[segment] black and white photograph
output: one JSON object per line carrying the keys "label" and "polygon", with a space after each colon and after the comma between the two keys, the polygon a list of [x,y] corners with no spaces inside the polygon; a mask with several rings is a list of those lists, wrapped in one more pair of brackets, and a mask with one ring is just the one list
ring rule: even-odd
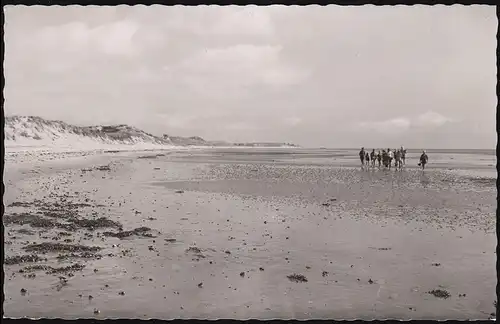
{"label": "black and white photograph", "polygon": [[4,318],[117,319],[246,319],[419,320],[487,320],[496,318],[496,206],[497,21],[495,5],[399,6],[174,5],[4,6],[4,214]]}

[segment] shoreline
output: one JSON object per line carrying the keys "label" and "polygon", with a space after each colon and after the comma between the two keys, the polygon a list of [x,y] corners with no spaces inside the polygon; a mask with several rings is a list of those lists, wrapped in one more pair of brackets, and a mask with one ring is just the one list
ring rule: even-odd
{"label": "shoreline", "polygon": [[[324,318],[347,319],[424,319],[487,319],[494,310],[494,233],[487,234],[477,228],[463,228],[456,221],[442,227],[413,218],[405,219],[383,199],[390,196],[391,185],[382,171],[370,186],[358,170],[285,167],[261,164],[255,161],[236,166],[208,162],[186,163],[176,160],[177,154],[145,158],[139,152],[102,155],[42,163],[40,171],[27,177],[6,168],[7,178],[19,178],[6,185],[5,206],[17,202],[19,206],[5,208],[8,221],[18,221],[11,215],[27,213],[36,218],[25,218],[30,224],[5,224],[6,258],[34,253],[49,260],[5,265],[5,317],[84,318],[187,318],[288,319]],[[426,202],[436,206],[419,211],[431,215],[433,210],[452,215],[457,211],[472,220],[490,209],[489,200],[481,201],[483,194],[467,195],[482,211],[460,211],[460,191],[451,191],[448,205],[439,208],[439,196]],[[28,252],[26,248],[42,242],[101,247],[99,252],[63,251]],[[416,212],[406,194],[418,196],[411,186],[399,188],[404,208]],[[347,186],[323,188],[315,178],[329,180],[329,173]],[[257,187],[247,195],[248,181],[239,182],[241,177],[265,182],[268,189]],[[166,181],[181,181],[190,186],[161,187],[152,183]],[[441,299],[428,293],[433,290],[447,291],[451,297]],[[21,269],[44,264],[49,268],[19,273]],[[295,282],[287,277],[295,274],[304,275],[308,282]],[[305,194],[310,190],[299,183],[311,183],[321,191]],[[119,223],[127,237],[113,237],[120,232],[113,222]],[[280,182],[280,176],[295,179],[292,185]],[[430,195],[442,195],[438,190],[418,189]],[[204,187],[204,178],[217,186],[209,190]],[[372,198],[379,202],[379,215],[370,202]],[[57,227],[32,227],[49,221]],[[286,188],[294,188],[303,199],[299,200]],[[440,172],[430,170],[429,177],[436,177]],[[377,192],[382,196],[369,198],[370,192]],[[369,203],[370,209],[363,208],[360,203]],[[229,187],[223,179],[233,179]],[[129,232],[145,227],[151,230]],[[65,268],[77,264],[84,267]],[[67,282],[57,278],[62,275]]]}

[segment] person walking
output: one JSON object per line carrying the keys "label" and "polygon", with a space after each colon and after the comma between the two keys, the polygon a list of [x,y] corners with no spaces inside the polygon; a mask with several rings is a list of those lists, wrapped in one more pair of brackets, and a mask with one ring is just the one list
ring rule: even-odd
{"label": "person walking", "polygon": [[420,157],[420,163],[418,165],[422,167],[422,170],[425,170],[425,166],[428,162],[428,157],[425,150],[423,150],[423,152],[421,156]]}
{"label": "person walking", "polygon": [[368,152],[366,152],[365,155],[365,162],[367,167],[371,166],[370,165],[370,156]]}
{"label": "person walking", "polygon": [[380,149],[377,154],[378,167],[380,170],[381,166],[382,155],[380,151]]}
{"label": "person walking", "polygon": [[392,153],[391,149],[388,149],[388,166],[390,170],[391,168],[392,161],[394,157],[393,151]]}
{"label": "person walking", "polygon": [[375,150],[374,148],[370,154],[370,158],[372,163],[372,168],[376,167],[375,166],[376,155]]}
{"label": "person walking", "polygon": [[384,168],[387,168],[388,166],[389,157],[387,152],[384,149],[382,152],[382,160]]}
{"label": "person walking", "polygon": [[396,171],[399,167],[400,171],[402,169],[401,152],[399,149],[397,151],[396,149],[395,156],[395,165]]}
{"label": "person walking", "polygon": [[362,169],[364,165],[365,156],[365,152],[364,147],[362,147],[359,153],[359,157],[361,162]]}

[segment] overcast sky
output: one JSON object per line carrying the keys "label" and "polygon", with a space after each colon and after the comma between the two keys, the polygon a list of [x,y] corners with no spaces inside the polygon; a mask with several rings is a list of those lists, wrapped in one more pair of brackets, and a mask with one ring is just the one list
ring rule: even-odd
{"label": "overcast sky", "polygon": [[94,6],[5,6],[5,111],[7,115],[35,115],[81,125],[112,123],[126,123],[153,133],[187,136],[198,135],[212,140],[293,142],[304,146],[353,147],[392,147],[397,146],[435,148],[493,148],[496,143],[496,44],[497,19],[494,6],[367,6],[357,7],[325,6],[288,7],[284,6],[207,7],[125,6],[110,7]]}

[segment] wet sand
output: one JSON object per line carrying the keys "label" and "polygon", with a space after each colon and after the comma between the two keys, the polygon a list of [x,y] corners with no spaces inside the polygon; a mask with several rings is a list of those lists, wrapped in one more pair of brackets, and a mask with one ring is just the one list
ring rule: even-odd
{"label": "wet sand", "polygon": [[[436,168],[422,172],[410,165],[402,172],[378,170],[362,171],[347,158],[339,165],[306,154],[300,158],[225,149],[224,153],[199,150],[194,152],[126,153],[82,156],[64,160],[39,162],[33,172],[29,164],[7,163],[4,177],[5,231],[5,316],[37,318],[172,318],[301,319],[321,318],[342,319],[487,319],[493,315],[495,296],[495,185],[494,178]],[[468,171],[482,168],[462,167]]]}

